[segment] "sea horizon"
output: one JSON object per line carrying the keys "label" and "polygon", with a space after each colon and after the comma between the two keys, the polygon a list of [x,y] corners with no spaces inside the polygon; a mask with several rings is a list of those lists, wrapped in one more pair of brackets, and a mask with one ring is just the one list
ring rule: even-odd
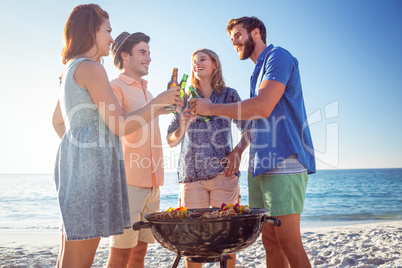
{"label": "sea horizon", "polygon": [[[402,165],[401,167],[378,167],[370,168],[372,167],[363,168],[365,167],[357,168],[319,168],[315,169],[318,171],[333,170],[363,170],[392,169],[402,169]],[[5,173],[0,173],[0,175],[53,175],[52,171],[48,173],[44,172],[22,172],[16,173],[12,172],[3,172]],[[173,173],[178,172],[175,170],[165,170],[165,173]],[[239,169],[240,172],[246,172],[249,170],[245,169]],[[311,174],[309,175],[313,175],[315,174]]]}
{"label": "sea horizon", "polygon": [[[301,216],[301,227],[328,226],[345,225],[383,221],[395,221],[402,220],[402,168],[363,168],[361,169],[319,169],[316,174],[309,176],[304,210]],[[0,226],[0,232],[43,232],[58,230],[60,223],[60,217],[55,187],[52,174],[47,173],[39,174],[0,174]],[[176,180],[176,172],[165,172],[165,185],[161,187],[161,200],[160,211],[166,210],[170,207],[177,207],[177,202],[179,190],[179,185]],[[242,171],[240,176],[241,204],[248,204],[247,172]]]}

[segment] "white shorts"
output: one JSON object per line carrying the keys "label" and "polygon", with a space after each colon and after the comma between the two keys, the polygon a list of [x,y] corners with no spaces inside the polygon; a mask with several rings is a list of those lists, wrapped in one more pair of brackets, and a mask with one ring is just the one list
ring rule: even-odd
{"label": "white shorts", "polygon": [[[128,185],[128,192],[130,205],[130,209],[131,225],[139,221],[146,221],[145,215],[156,212],[160,210],[160,191],[159,187],[147,187],[145,188]],[[139,240],[146,243],[154,243],[155,241],[152,231],[148,228],[135,231],[131,228],[129,229],[125,229],[123,234],[119,235],[111,236],[109,240],[111,247],[120,248],[132,248],[136,246]]]}
{"label": "white shorts", "polygon": [[184,206],[189,209],[215,207],[219,207],[223,204],[221,203],[232,204],[240,203],[241,198],[240,191],[239,178],[235,175],[227,177],[222,174],[218,174],[215,178],[208,180],[203,180],[186,183],[180,183],[179,206]]}

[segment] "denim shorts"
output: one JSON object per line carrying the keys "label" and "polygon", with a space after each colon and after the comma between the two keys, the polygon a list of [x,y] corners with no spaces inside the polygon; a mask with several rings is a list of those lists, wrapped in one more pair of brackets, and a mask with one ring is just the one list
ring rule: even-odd
{"label": "denim shorts", "polygon": [[252,178],[252,173],[248,174],[249,205],[252,208],[265,208],[270,210],[268,214],[270,216],[280,216],[294,214],[301,214],[303,210],[305,198],[308,179],[307,171],[306,173],[278,175],[260,175]]}

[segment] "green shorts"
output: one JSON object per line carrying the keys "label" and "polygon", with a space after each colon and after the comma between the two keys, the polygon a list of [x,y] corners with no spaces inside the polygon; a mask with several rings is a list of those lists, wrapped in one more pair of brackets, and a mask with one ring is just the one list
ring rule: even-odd
{"label": "green shorts", "polygon": [[307,172],[297,174],[275,175],[260,175],[252,178],[252,173],[248,173],[249,208],[265,208],[271,211],[267,214],[270,216],[280,216],[292,214],[301,214],[303,211],[305,197],[308,178]]}

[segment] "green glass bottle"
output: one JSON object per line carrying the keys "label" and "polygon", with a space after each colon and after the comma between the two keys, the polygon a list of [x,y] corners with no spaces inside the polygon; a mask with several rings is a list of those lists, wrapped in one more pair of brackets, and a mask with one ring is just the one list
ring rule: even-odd
{"label": "green glass bottle", "polygon": [[181,98],[183,98],[185,94],[185,90],[186,84],[188,77],[188,75],[187,74],[183,74],[183,75],[182,79],[180,83],[181,91],[180,89],[181,95],[180,94]]}
{"label": "green glass bottle", "polygon": [[187,107],[188,96],[185,93],[186,81],[187,83],[188,76],[187,74],[183,74],[182,81],[181,79],[180,85],[180,89],[181,87],[180,92],[180,97],[184,99],[183,108],[186,107]]}
{"label": "green glass bottle", "polygon": [[[191,93],[192,98],[200,98],[200,97],[192,85],[191,87],[190,85],[189,89]],[[207,122],[209,121],[211,117],[210,116],[198,115],[197,115],[202,121]]]}

